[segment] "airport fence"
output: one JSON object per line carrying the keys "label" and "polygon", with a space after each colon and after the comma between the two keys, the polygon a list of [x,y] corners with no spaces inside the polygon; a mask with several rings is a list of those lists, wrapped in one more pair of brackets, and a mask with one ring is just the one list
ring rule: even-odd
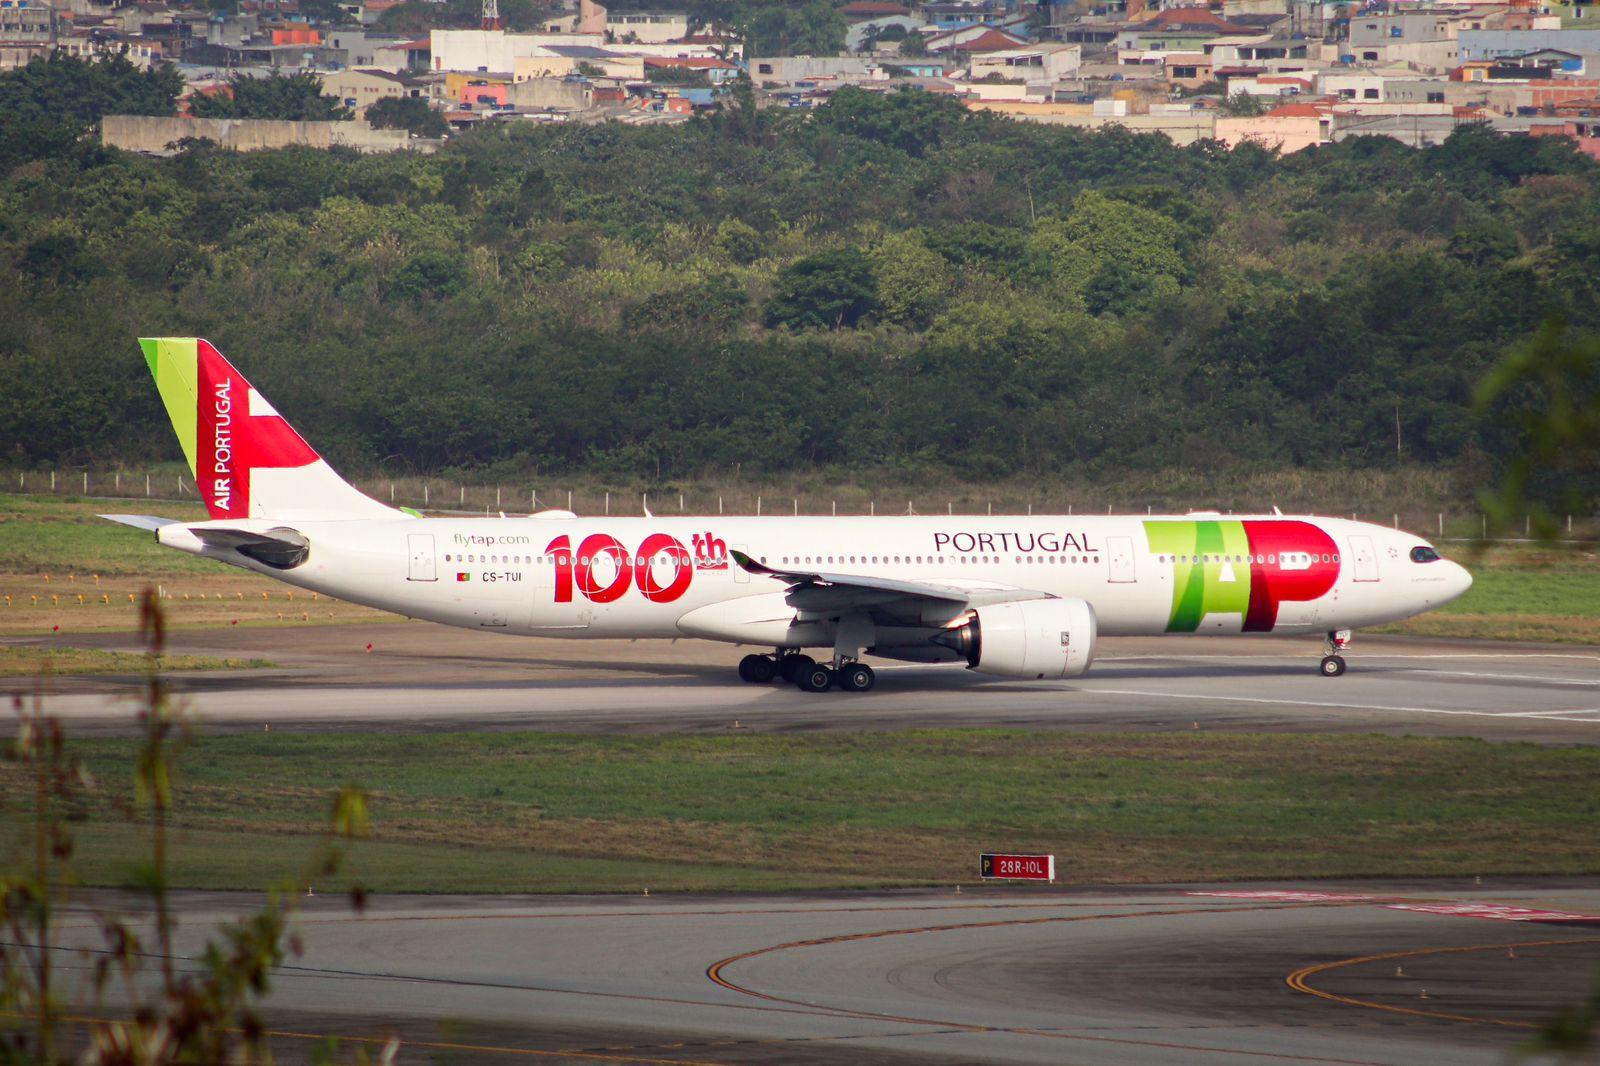
{"label": "airport fence", "polygon": [[[782,515],[805,516],[908,515],[990,516],[1187,513],[1271,513],[1271,502],[1251,509],[1216,510],[1204,501],[1176,504],[1172,501],[1115,500],[1104,494],[1045,489],[1025,500],[1002,494],[990,498],[972,490],[959,493],[878,492],[864,488],[847,492],[812,492],[745,486],[732,490],[637,491],[588,485],[467,484],[460,481],[417,477],[351,479],[362,491],[378,500],[432,514],[513,515],[556,509],[592,516],[701,516]],[[11,470],[0,474],[0,491],[124,501],[152,500],[200,502],[193,478],[183,469],[168,467],[150,470]],[[1447,541],[1533,539],[1539,524],[1532,514],[1500,524],[1478,511],[1410,508],[1377,513],[1308,508],[1311,512],[1378,523]],[[1556,515],[1556,539],[1581,543],[1600,542],[1600,515]]]}

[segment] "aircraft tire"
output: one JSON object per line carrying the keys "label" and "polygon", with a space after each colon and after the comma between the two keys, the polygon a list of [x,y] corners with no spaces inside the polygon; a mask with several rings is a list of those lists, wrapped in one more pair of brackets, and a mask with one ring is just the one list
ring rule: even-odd
{"label": "aircraft tire", "polygon": [[799,672],[804,669],[816,665],[812,658],[803,654],[791,653],[782,656],[777,665],[778,674],[785,682],[796,683]]}
{"label": "aircraft tire", "polygon": [[1345,673],[1346,663],[1342,656],[1334,655],[1328,655],[1321,660],[1320,669],[1322,676],[1329,677],[1336,677]]}
{"label": "aircraft tire", "polygon": [[752,654],[744,657],[739,663],[738,672],[740,679],[749,683],[760,684],[772,682],[776,674],[777,666],[769,656]]}
{"label": "aircraft tire", "polygon": [[858,662],[844,667],[837,673],[837,682],[842,691],[853,693],[864,693],[870,691],[875,685],[875,671],[869,666]]}
{"label": "aircraft tire", "polygon": [[796,683],[799,688],[808,692],[824,692],[834,684],[835,679],[833,671],[825,665],[818,664],[813,662],[810,666],[803,668],[796,673]]}

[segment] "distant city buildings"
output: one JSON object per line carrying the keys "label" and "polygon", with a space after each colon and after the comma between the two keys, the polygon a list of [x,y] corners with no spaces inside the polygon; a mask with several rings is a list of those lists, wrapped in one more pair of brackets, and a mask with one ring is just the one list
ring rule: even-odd
{"label": "distant city buildings", "polygon": [[1479,124],[1509,135],[1570,137],[1583,151],[1600,156],[1600,24],[1584,3],[1391,0],[1225,0],[1203,4],[1172,0],[849,0],[836,6],[843,32],[835,51],[760,55],[728,25],[696,23],[689,10],[671,6],[613,12],[594,0],[557,2],[523,33],[497,25],[407,34],[385,31],[385,15],[403,0],[348,0],[337,19],[315,19],[294,0],[238,0],[238,8],[221,12],[184,0],[0,0],[0,65],[15,66],[54,51],[89,57],[119,52],[138,64],[175,62],[195,92],[208,92],[228,76],[307,70],[322,77],[326,90],[358,114],[387,96],[424,98],[458,128],[484,121],[673,122],[721,105],[731,83],[748,75],[762,107],[812,108],[846,85],[884,93],[905,87],[951,96],[969,107],[1028,121],[1161,132],[1181,142],[1210,138],[1292,151],[1355,136],[1387,136],[1412,144],[1434,143],[1462,124]]}

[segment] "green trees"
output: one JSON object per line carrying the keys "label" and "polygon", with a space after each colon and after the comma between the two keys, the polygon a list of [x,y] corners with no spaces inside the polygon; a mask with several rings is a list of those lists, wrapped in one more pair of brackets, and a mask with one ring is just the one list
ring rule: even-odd
{"label": "green trees", "polygon": [[0,173],[0,418],[10,462],[171,456],[170,432],[131,339],[153,331],[209,334],[343,467],[579,469],[670,477],[726,466],[791,470],[813,465],[926,464],[980,478],[1074,467],[1100,473],[1184,463],[1348,464],[1502,462],[1520,446],[1507,407],[1474,408],[1473,389],[1503,355],[1559,312],[1576,340],[1600,333],[1600,240],[1590,219],[1600,168],[1560,145],[1465,138],[1422,151],[1367,137],[1281,158],[1252,147],[1176,146],[1162,137],[1028,125],[973,113],[931,94],[841,92],[813,115],[748,106],[673,128],[511,126],[464,133],[432,157],[296,149],[238,154],[197,145],[161,161],[80,145]]}
{"label": "green trees", "polygon": [[405,129],[416,136],[436,139],[444,137],[449,131],[449,127],[443,116],[429,106],[425,100],[413,97],[391,97],[380,100],[369,106],[366,112],[366,121],[375,128],[390,128]]}
{"label": "green trees", "polygon": [[304,121],[324,121],[350,119],[352,114],[335,97],[323,95],[321,78],[309,73],[282,74],[275,72],[266,77],[235,74],[228,80],[228,92],[207,95],[197,94],[191,102],[191,112],[198,118],[238,118]]}
{"label": "green trees", "polygon": [[809,256],[782,268],[779,273],[774,295],[765,307],[765,321],[770,326],[784,326],[794,329],[819,328],[837,330],[853,326],[878,307],[876,283],[869,259],[858,249],[848,248]]}
{"label": "green trees", "polygon": [[142,72],[120,54],[94,62],[54,53],[50,58],[35,58],[22,68],[0,73],[0,170],[30,159],[48,158],[64,154],[106,114],[173,115],[177,98],[184,88],[182,76],[168,63]]}

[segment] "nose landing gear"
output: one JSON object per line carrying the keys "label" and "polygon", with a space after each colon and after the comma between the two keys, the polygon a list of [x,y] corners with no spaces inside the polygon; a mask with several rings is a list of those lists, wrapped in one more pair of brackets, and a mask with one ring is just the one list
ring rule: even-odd
{"label": "nose landing gear", "polygon": [[1348,646],[1353,636],[1349,629],[1329,631],[1324,646],[1325,655],[1320,662],[1320,674],[1325,677],[1337,677],[1345,673],[1347,663],[1340,653]]}

